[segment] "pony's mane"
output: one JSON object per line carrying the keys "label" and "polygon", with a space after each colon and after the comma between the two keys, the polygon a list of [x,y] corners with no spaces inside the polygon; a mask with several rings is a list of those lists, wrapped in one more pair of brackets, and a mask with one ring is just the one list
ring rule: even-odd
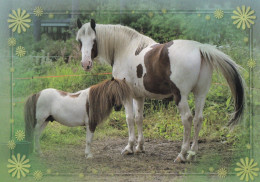
{"label": "pony's mane", "polygon": [[113,64],[114,59],[117,54],[120,54],[125,51],[125,50],[134,52],[137,50],[141,50],[149,45],[150,45],[156,42],[155,41],[147,36],[143,35],[135,30],[126,26],[118,25],[107,25],[97,24],[96,29],[97,38],[99,54],[100,52],[104,58],[112,64]]}
{"label": "pony's mane", "polygon": [[89,117],[89,125],[90,131],[94,132],[97,125],[103,121],[108,117],[112,110],[113,106],[113,102],[117,102],[122,103],[131,96],[131,90],[127,84],[125,80],[113,79],[111,80],[106,80],[96,85],[90,87],[89,94],[88,102],[86,104],[87,110]]}

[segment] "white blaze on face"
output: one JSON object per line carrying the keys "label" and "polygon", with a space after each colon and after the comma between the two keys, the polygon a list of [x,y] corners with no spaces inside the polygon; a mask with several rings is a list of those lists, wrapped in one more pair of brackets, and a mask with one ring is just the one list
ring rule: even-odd
{"label": "white blaze on face", "polygon": [[81,64],[84,70],[86,71],[90,71],[93,65],[92,54],[91,56],[94,43],[95,37],[96,37],[95,34],[94,30],[91,28],[89,23],[88,23],[83,26],[82,27],[78,32],[77,37],[77,42],[78,40],[81,44],[81,49],[82,57]]}

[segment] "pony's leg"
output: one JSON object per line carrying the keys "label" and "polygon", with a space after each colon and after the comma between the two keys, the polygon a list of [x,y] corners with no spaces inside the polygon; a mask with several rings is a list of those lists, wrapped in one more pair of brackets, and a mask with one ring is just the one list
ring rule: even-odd
{"label": "pony's leg", "polygon": [[122,150],[121,154],[125,155],[130,154],[134,153],[133,152],[133,146],[135,141],[135,137],[134,122],[133,105],[133,100],[131,99],[129,100],[127,100],[125,104],[124,102],[125,111],[126,113],[126,117],[128,128],[129,136],[128,145]]}
{"label": "pony's leg", "polygon": [[203,110],[205,102],[206,95],[200,96],[200,97],[195,95],[195,114],[193,122],[194,126],[194,132],[193,143],[191,149],[191,150],[188,155],[187,158],[188,161],[192,160],[196,153],[197,153],[198,149],[198,139],[199,133],[201,129],[203,121]]}
{"label": "pony's leg", "polygon": [[94,133],[91,132],[88,125],[86,127],[86,145],[85,152],[85,156],[88,160],[88,158],[93,158],[93,156],[91,152],[91,144],[93,139]]}
{"label": "pony's leg", "polygon": [[190,148],[190,138],[192,122],[192,116],[188,103],[187,99],[187,95],[181,95],[181,100],[178,106],[180,113],[182,121],[182,123],[184,127],[183,142],[182,146],[181,151],[177,157],[174,162],[182,162],[186,161],[185,156],[187,152]]}
{"label": "pony's leg", "polygon": [[39,154],[43,154],[42,153],[40,145],[40,137],[43,130],[44,130],[48,123],[49,122],[46,121],[42,122],[37,122],[36,126],[35,127],[35,152]]}
{"label": "pony's leg", "polygon": [[134,99],[135,118],[135,122],[137,126],[138,136],[138,142],[136,147],[136,151],[134,152],[139,153],[145,152],[144,151],[144,145],[143,147],[144,143],[143,130],[143,118],[144,102],[144,98],[137,98],[139,99]]}

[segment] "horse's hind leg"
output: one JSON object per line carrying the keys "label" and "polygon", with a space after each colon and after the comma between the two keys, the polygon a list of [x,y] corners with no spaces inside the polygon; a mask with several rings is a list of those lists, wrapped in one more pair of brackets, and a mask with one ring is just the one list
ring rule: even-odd
{"label": "horse's hind leg", "polygon": [[180,113],[182,121],[184,128],[183,142],[182,146],[181,151],[177,157],[174,162],[182,162],[186,161],[185,156],[187,152],[190,148],[190,138],[192,122],[192,116],[188,103],[187,99],[188,93],[187,95],[181,94],[181,100],[178,105],[178,106]]}
{"label": "horse's hind leg", "polygon": [[187,158],[188,161],[192,160],[192,159],[198,151],[198,141],[199,133],[201,129],[203,121],[203,111],[205,100],[205,95],[201,96],[196,96],[195,94],[195,114],[193,122],[194,126],[194,132],[193,143],[191,149],[191,150],[188,155]]}
{"label": "horse's hind leg", "polygon": [[145,152],[144,151],[144,145],[143,147],[144,143],[143,130],[143,118],[144,102],[144,98],[137,98],[139,99],[134,99],[135,118],[135,122],[137,126],[138,134],[138,138],[137,142],[136,151],[134,152],[139,153]]}
{"label": "horse's hind leg", "polygon": [[49,122],[44,120],[41,122],[37,122],[36,126],[35,127],[35,152],[39,154],[42,154],[40,144],[40,137],[43,130],[44,130],[48,123]]}
{"label": "horse's hind leg", "polygon": [[193,143],[191,149],[188,156],[187,155],[187,160],[192,160],[192,159],[198,151],[198,141],[199,133],[201,129],[203,121],[203,110],[207,93],[208,93],[211,83],[212,73],[212,69],[210,68],[206,65],[202,65],[201,70],[200,76],[198,82],[193,90],[195,101],[195,114],[193,122],[194,126],[194,132]]}

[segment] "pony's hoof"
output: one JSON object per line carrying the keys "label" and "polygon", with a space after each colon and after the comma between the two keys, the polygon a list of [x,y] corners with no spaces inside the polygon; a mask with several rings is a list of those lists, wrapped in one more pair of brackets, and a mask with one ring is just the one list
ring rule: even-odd
{"label": "pony's hoof", "polygon": [[141,147],[137,146],[135,152],[136,154],[145,153],[144,147]]}
{"label": "pony's hoof", "polygon": [[40,156],[44,156],[43,155],[42,151],[35,151],[35,153],[36,155],[42,157]]}
{"label": "pony's hoof", "polygon": [[191,161],[195,160],[196,154],[196,152],[192,151],[188,151],[187,154],[188,152],[187,161]]}
{"label": "pony's hoof", "polygon": [[186,162],[186,160],[182,154],[179,154],[175,160],[174,159],[174,163],[182,163]]}
{"label": "pony's hoof", "polygon": [[87,154],[85,155],[86,159],[92,159],[93,158],[93,154]]}
{"label": "pony's hoof", "polygon": [[122,150],[121,155],[132,155],[133,153],[133,151],[129,149],[125,148],[126,149]]}

